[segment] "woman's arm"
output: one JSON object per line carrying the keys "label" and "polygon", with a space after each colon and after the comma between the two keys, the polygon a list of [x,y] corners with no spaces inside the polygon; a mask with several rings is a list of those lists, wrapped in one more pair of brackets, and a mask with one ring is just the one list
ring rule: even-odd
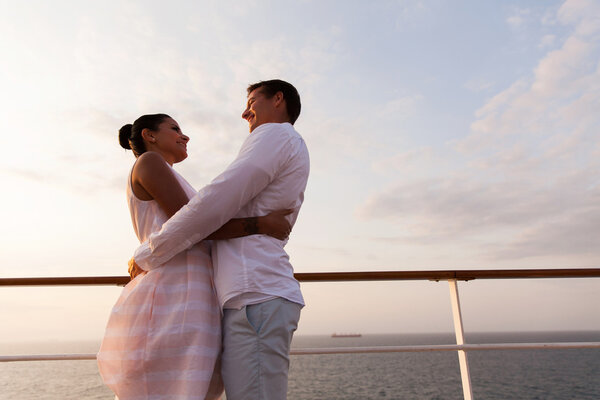
{"label": "woman's arm", "polygon": [[[131,181],[132,189],[135,196],[142,200],[148,201],[153,200],[157,201],[161,209],[166,213],[169,218],[188,202],[188,198],[178,181],[164,159],[160,154],[153,152],[146,152],[139,157],[135,164],[132,172]],[[135,262],[132,257],[128,264],[129,266],[128,271],[131,279],[145,272]]]}

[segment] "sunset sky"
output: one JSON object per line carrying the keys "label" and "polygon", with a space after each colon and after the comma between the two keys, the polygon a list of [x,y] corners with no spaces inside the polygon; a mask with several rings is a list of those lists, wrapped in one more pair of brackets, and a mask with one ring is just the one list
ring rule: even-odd
{"label": "sunset sky", "polygon": [[[600,267],[600,3],[592,0],[543,1],[315,1],[130,1],[57,1],[0,2],[0,77],[3,155],[0,159],[2,219],[0,277],[124,275],[137,243],[125,199],[126,178],[135,158],[118,145],[117,130],[142,114],[164,112],[176,119],[190,139],[188,159],[175,168],[199,189],[232,162],[248,131],[242,116],[247,84],[278,77],[296,85],[304,105],[296,127],[306,140],[311,156],[311,174],[302,211],[287,248],[297,272],[525,268],[583,268]],[[345,332],[385,333],[453,331],[447,284],[430,282],[302,284],[307,303],[298,334]],[[551,280],[478,281],[460,284],[466,331],[545,330],[600,330],[600,278]],[[116,287],[30,288],[0,288],[1,318],[0,341],[94,339],[101,337],[110,309],[121,289]]]}

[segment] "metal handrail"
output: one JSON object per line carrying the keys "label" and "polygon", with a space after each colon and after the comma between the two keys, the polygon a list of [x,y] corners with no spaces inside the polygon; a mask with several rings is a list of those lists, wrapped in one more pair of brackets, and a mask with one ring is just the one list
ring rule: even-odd
{"label": "metal handrail", "polygon": [[[579,278],[600,277],[600,268],[580,268],[576,269],[516,269],[494,270],[441,270],[407,271],[370,271],[348,272],[331,272],[299,273],[293,274],[299,282],[325,282],[370,281],[419,280],[441,281],[446,280],[468,281],[479,279],[526,279],[549,278]],[[126,285],[131,279],[127,276],[98,276],[94,277],[39,277],[17,278],[0,278],[0,286],[43,286],[66,285]]]}
{"label": "metal handrail", "polygon": [[[352,354],[379,353],[414,352],[466,351],[514,350],[543,349],[547,350],[552,349],[567,349],[600,348],[600,342],[559,342],[557,343],[504,343],[482,344],[444,345],[417,345],[393,346],[338,347],[310,348],[303,348],[291,349],[290,354],[296,355]],[[0,356],[0,362],[31,361],[63,361],[96,360],[96,353],[75,353],[73,354],[48,354],[22,355]]]}
{"label": "metal handrail", "polygon": [[[472,388],[466,352],[476,350],[546,349],[573,348],[600,348],[600,342],[556,343],[537,343],[465,344],[457,281],[467,281],[479,279],[527,279],[550,278],[587,278],[600,277],[600,268],[580,268],[576,269],[520,269],[498,270],[442,270],[420,271],[383,271],[296,273],[295,278],[302,282],[382,281],[413,280],[448,281],[449,284],[457,345],[396,346],[344,348],[293,349],[291,354],[301,355],[308,354],[330,354],[417,351],[458,351],[464,400],[473,400]],[[127,276],[101,276],[99,277],[42,277],[20,278],[0,278],[0,286],[112,285],[125,286],[131,279]],[[0,356],[0,362],[50,360],[78,360],[95,359],[95,354],[62,354],[53,355]]]}

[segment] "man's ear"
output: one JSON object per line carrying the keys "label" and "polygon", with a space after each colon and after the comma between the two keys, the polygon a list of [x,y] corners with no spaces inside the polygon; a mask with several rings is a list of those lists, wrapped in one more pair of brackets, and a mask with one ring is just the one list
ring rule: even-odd
{"label": "man's ear", "polygon": [[280,91],[276,93],[275,93],[274,97],[275,101],[275,106],[278,107],[284,103],[285,99],[282,92]]}

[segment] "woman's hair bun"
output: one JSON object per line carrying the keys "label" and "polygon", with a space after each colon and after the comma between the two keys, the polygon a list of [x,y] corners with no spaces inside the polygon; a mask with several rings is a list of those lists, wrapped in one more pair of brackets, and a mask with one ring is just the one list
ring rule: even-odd
{"label": "woman's hair bun", "polygon": [[151,131],[157,131],[159,128],[161,123],[165,121],[169,116],[165,114],[151,114],[147,115],[143,115],[136,120],[131,124],[124,125],[119,131],[119,143],[123,148],[132,150],[136,158],[147,151],[147,150],[143,135],[144,129],[147,129]]}
{"label": "woman's hair bun", "polygon": [[131,147],[131,146],[129,142],[132,134],[132,129],[133,125],[131,124],[127,124],[120,128],[119,133],[119,142],[122,147],[130,151]]}

